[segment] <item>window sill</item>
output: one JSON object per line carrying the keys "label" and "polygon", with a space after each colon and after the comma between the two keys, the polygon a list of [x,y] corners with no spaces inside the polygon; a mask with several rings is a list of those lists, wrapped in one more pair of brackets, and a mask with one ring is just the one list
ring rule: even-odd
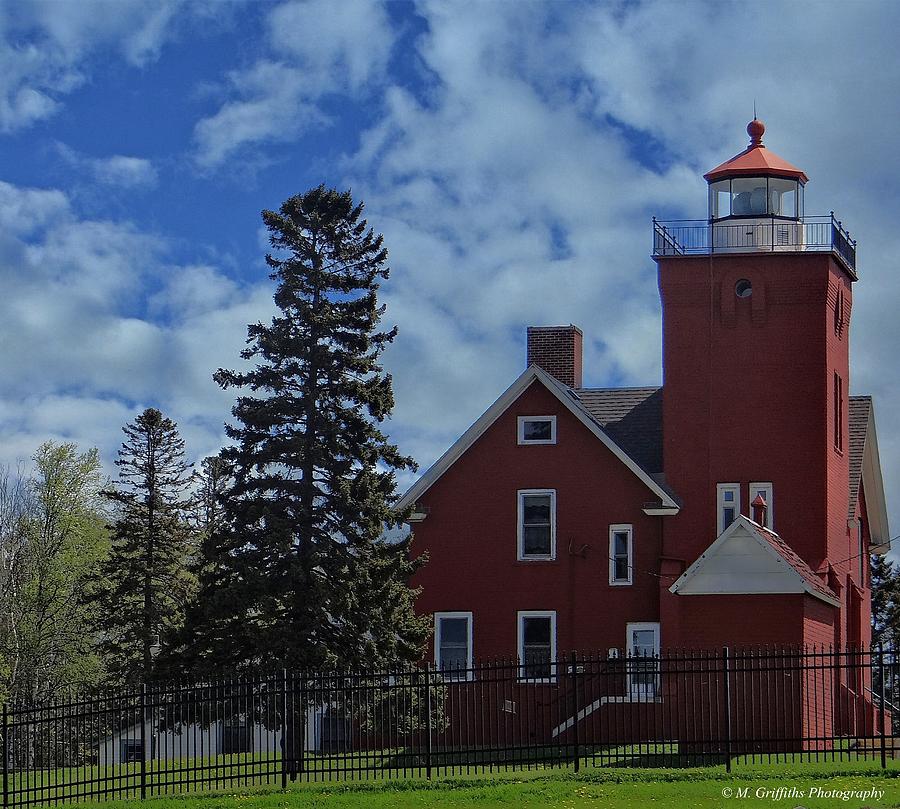
{"label": "window sill", "polygon": [[547,563],[558,564],[559,560],[555,557],[535,557],[531,558],[525,557],[526,558],[518,557],[515,564],[522,565],[529,565]]}

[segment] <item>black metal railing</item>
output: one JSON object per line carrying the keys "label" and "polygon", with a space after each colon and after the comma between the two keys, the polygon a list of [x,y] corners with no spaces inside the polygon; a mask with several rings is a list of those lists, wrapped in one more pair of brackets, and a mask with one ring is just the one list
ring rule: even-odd
{"label": "black metal railing", "polygon": [[765,251],[779,252],[830,251],[836,254],[855,275],[856,269],[856,243],[831,212],[829,216],[789,219],[773,217],[762,217],[745,220],[729,219],[712,222],[705,220],[681,220],[661,221],[653,218],[653,254],[665,256],[680,255],[702,255],[718,253],[741,253]]}
{"label": "black metal railing", "polygon": [[900,718],[893,706],[900,703],[900,665],[894,651],[816,647],[801,649],[747,649],[668,653],[651,657],[615,657],[572,654],[549,664],[549,676],[528,682],[526,668],[515,661],[495,661],[445,673],[429,667],[360,672],[309,674],[289,671],[189,685],[152,685],[106,693],[74,694],[38,705],[8,705],[2,715],[3,807],[17,807],[86,800],[134,798],[261,784],[284,788],[290,780],[319,781],[361,778],[402,778],[542,767],[726,765],[743,762],[874,758],[882,763],[900,751]]}

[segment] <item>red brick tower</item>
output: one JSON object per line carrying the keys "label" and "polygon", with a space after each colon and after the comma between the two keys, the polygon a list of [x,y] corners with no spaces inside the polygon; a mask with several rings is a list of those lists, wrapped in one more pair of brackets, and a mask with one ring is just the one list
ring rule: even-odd
{"label": "red brick tower", "polygon": [[[664,468],[668,482],[684,502],[680,515],[664,521],[663,570],[671,574],[693,563],[737,514],[752,516],[751,504],[760,493],[766,502],[766,522],[816,572],[835,566],[833,574],[844,573],[848,533],[848,458],[849,326],[855,270],[855,244],[834,217],[806,217],[802,206],[807,174],[771,153],[761,142],[766,127],[755,118],[746,128],[752,140],[746,150],[704,175],[709,184],[709,216],[705,222],[654,223],[654,254],[658,264],[663,320],[663,412]],[[680,637],[675,618],[666,643],[693,645],[691,637]]]}

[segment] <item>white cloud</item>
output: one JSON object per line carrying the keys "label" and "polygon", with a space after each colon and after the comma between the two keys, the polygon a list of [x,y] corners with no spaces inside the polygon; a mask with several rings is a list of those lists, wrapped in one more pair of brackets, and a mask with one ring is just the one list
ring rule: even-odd
{"label": "white cloud", "polygon": [[[195,458],[218,449],[224,439],[222,428],[235,394],[221,391],[210,377],[218,366],[239,367],[247,323],[270,318],[273,307],[269,283],[243,287],[211,266],[171,264],[169,242],[128,222],[93,221],[81,218],[61,192],[21,188],[0,182],[0,284],[17,292],[0,301],[0,375],[6,380],[0,395],[0,462],[28,458],[39,443],[49,437],[99,446],[109,465],[120,442],[120,427],[144,407],[157,405],[181,424]],[[159,290],[146,300],[148,288]]]}
{"label": "white cloud", "polygon": [[151,187],[155,185],[158,179],[156,170],[150,160],[129,156],[116,155],[105,158],[93,159],[90,164],[94,175],[98,182],[107,185],[125,188],[146,187]]}
{"label": "white cloud", "polygon": [[152,188],[157,184],[158,176],[156,169],[150,160],[133,156],[115,155],[104,157],[91,157],[58,142],[56,148],[61,157],[71,166],[89,174],[94,181],[103,185],[125,189]]}
{"label": "white cloud", "polygon": [[269,61],[261,61],[248,70],[235,72],[229,75],[230,89],[237,95],[237,99],[225,102],[215,114],[198,122],[194,134],[197,147],[197,163],[206,168],[221,165],[239,149],[248,144],[291,141],[307,127],[325,123],[327,119],[312,102],[304,100],[307,95],[316,96],[315,89],[309,86],[309,81],[301,69]]}
{"label": "white cloud", "polygon": [[260,58],[248,67],[230,73],[224,90],[226,99],[215,113],[197,122],[194,133],[196,162],[205,169],[220,166],[238,151],[263,144],[288,142],[309,128],[326,126],[330,119],[320,106],[320,100],[329,94],[340,93],[356,96],[383,80],[394,37],[383,4],[377,0],[348,0],[339,4],[326,0],[298,0],[275,7],[268,16],[267,27],[270,56]]}

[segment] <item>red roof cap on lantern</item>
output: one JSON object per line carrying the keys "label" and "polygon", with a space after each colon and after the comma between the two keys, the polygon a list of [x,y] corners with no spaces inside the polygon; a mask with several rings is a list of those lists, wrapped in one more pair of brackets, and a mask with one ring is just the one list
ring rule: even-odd
{"label": "red roof cap on lantern", "polygon": [[755,118],[746,127],[751,139],[750,145],[743,151],[704,175],[704,179],[711,182],[727,177],[735,176],[766,175],[796,179],[805,184],[809,180],[805,172],[766,149],[762,142],[765,126],[763,122]]}

